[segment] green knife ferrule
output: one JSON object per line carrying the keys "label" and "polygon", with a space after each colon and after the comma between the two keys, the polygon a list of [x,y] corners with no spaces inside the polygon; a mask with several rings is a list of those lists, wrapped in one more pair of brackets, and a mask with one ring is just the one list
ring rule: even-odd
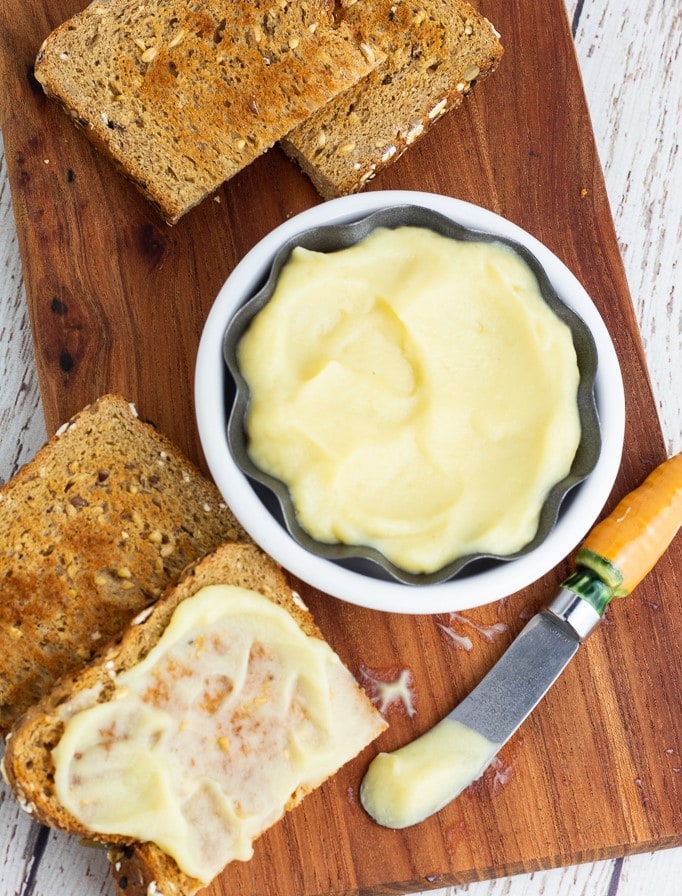
{"label": "green knife ferrule", "polygon": [[612,589],[614,596],[618,596],[623,594],[623,575],[620,569],[604,557],[582,546],[577,553],[575,562],[577,567],[592,571],[601,580]]}
{"label": "green knife ferrule", "polygon": [[615,595],[614,589],[593,570],[585,567],[580,566],[562,583],[562,587],[573,592],[592,606],[597,613],[602,616],[608,605]]}

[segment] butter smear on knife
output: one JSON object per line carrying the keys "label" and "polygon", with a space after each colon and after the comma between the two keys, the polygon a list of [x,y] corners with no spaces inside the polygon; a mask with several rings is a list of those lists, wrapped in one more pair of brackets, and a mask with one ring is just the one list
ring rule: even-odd
{"label": "butter smear on knife", "polygon": [[362,805],[372,818],[385,827],[400,829],[419,823],[448,804],[484,772],[502,745],[494,743],[475,730],[456,720],[445,718],[422,736],[391,753],[379,753],[370,765],[361,785],[360,798]]}

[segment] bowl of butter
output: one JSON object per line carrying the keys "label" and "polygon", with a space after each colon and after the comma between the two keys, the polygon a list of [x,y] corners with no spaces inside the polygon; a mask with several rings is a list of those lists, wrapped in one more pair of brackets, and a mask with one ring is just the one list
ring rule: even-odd
{"label": "bowl of butter", "polygon": [[611,341],[591,300],[559,260],[531,236],[493,213],[447,197],[402,190],[346,197],[307,211],[274,230],[237,266],[217,298],[203,332],[197,362],[195,399],[200,437],[209,468],[227,502],[255,541],[290,571],[326,593],[371,608],[410,613],[449,612],[502,598],[539,578],[571,551],[594,521],[608,495],[620,462],[624,423],[622,380]]}

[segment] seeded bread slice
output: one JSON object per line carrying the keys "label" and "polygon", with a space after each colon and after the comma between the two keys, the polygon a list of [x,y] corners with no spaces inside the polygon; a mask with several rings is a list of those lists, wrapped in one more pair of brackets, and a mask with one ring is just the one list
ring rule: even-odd
{"label": "seeded bread slice", "polygon": [[366,75],[380,58],[348,25],[335,26],[328,0],[155,0],[94,0],[85,10],[57,28],[42,45],[35,64],[35,75],[47,94],[57,99],[97,146],[111,156],[171,223],[272,145],[280,137],[331,98]]}
{"label": "seeded bread slice", "polygon": [[[159,640],[177,606],[207,585],[228,584],[255,590],[285,609],[308,636],[323,638],[311,616],[289,586],[281,569],[255,545],[225,544],[190,567],[153,607],[139,615],[118,641],[110,646],[100,659],[76,675],[63,679],[39,705],[30,709],[8,738],[3,765],[4,775],[23,807],[39,821],[111,846],[110,861],[120,892],[128,896],[141,896],[153,892],[191,896],[202,886],[199,881],[182,872],[173,859],[152,843],[132,843],[124,837],[104,836],[88,830],[59,803],[54,787],[54,768],[51,753],[61,738],[66,720],[82,708],[109,700],[114,690],[117,675],[139,662]],[[351,680],[355,703],[354,717],[363,720],[367,744],[387,726],[360,687]],[[290,797],[286,811],[297,805],[309,790],[301,788]]]}
{"label": "seeded bread slice", "polygon": [[496,67],[504,51],[492,24],[463,0],[345,0],[344,21],[351,26],[363,29],[386,55],[386,59],[365,80],[330,102],[293,130],[280,142],[284,150],[311,179],[319,193],[326,199],[358,191],[379,172],[394,161],[448,111],[460,105],[474,83],[488,76]]}
{"label": "seeded bread slice", "polygon": [[74,416],[0,492],[0,630],[3,634],[0,655],[0,731],[4,734],[29,705],[38,701],[53,685],[58,676],[84,665],[141,610],[154,602],[187,565],[226,540],[249,540],[215,487],[167,438],[139,419],[133,406],[121,396],[107,395]]}

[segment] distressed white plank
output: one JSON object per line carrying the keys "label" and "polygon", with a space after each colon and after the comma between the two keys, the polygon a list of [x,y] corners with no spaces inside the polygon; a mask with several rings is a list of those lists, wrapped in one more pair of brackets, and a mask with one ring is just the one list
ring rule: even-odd
{"label": "distressed white plank", "polygon": [[[682,244],[682,156],[679,139],[682,116],[682,80],[679,76],[682,48],[682,5],[664,0],[648,0],[634,4],[622,1],[606,3],[586,2],[580,15],[575,38],[617,234],[640,327],[660,417],[670,454],[682,449],[682,290],[680,286],[679,257]],[[577,3],[568,0],[569,15],[573,15]]]}
{"label": "distressed white plank", "polygon": [[[565,0],[569,19],[577,18],[576,43],[618,237],[640,327],[668,451],[682,450],[682,291],[679,284],[678,255],[682,242],[682,166],[678,137],[682,120],[682,80],[678,74],[682,41],[682,7],[667,0],[641,0],[636,4],[621,0]],[[0,483],[11,477],[44,441],[45,435],[25,301],[0,134]],[[0,893],[27,896],[65,896],[76,893],[109,896],[114,893],[102,854],[83,848],[75,839],[50,833],[36,874],[32,877],[33,853],[41,830],[19,809],[2,786],[0,790]],[[682,848],[435,891],[443,896],[650,896],[679,896],[682,877]]]}
{"label": "distressed white plank", "polygon": [[459,887],[454,887],[432,892],[431,896],[513,896],[679,896],[682,870],[682,850],[670,850],[652,854],[632,857],[614,861],[605,861],[485,882]]}
{"label": "distressed white plank", "polygon": [[32,456],[46,437],[33,356],[33,344],[28,318],[16,232],[12,215],[9,186],[6,173],[3,142],[0,134],[0,415],[0,482],[4,482],[12,476],[22,464]]}
{"label": "distressed white plank", "polygon": [[[0,793],[0,891],[3,895],[18,894],[29,896],[70,896],[77,893],[89,896],[111,896],[115,890],[109,877],[107,860],[103,851],[85,848],[77,838],[42,828],[18,807],[4,785]],[[35,860],[36,855],[41,857],[38,865]]]}

